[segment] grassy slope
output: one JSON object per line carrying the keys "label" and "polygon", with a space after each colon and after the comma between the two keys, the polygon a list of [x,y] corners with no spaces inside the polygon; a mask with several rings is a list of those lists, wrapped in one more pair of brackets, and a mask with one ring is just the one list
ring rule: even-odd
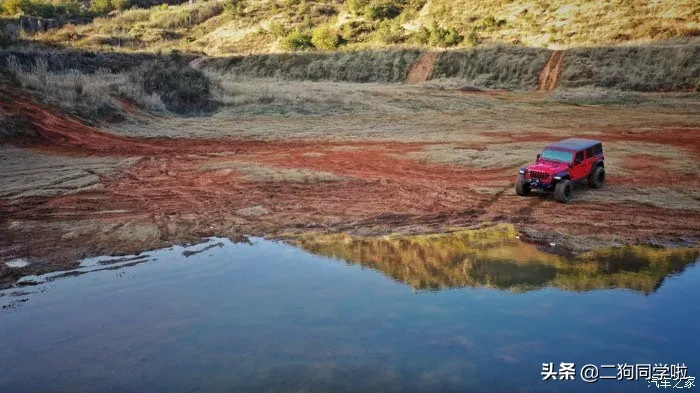
{"label": "grassy slope", "polygon": [[421,26],[429,28],[435,22],[444,27],[454,27],[465,39],[460,45],[501,43],[543,47],[582,46],[613,44],[632,41],[657,40],[696,35],[700,28],[700,4],[691,0],[679,0],[666,4],[637,0],[600,2],[593,0],[565,1],[561,0],[547,1],[520,0],[512,1],[421,0],[393,2],[401,6],[401,13],[394,19],[373,21],[349,11],[348,2],[290,0],[249,0],[243,14],[235,16],[227,12],[218,0],[167,7],[156,7],[146,10],[130,10],[111,16],[97,19],[91,24],[80,26],[67,26],[59,30],[38,34],[34,39],[96,50],[166,50],[174,48],[182,50],[203,52],[210,55],[260,53],[282,51],[280,43],[286,33],[293,30],[310,31],[324,24],[342,37],[339,49],[373,49],[398,46],[423,47],[439,46],[436,42],[421,43],[417,33]]}

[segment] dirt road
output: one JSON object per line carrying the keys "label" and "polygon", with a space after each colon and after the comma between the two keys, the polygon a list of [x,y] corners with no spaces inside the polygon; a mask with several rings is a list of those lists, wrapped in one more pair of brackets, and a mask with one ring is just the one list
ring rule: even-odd
{"label": "dirt road", "polygon": [[[567,243],[573,252],[606,244],[654,242],[693,244],[700,236],[700,178],[697,164],[700,153],[700,128],[674,122],[638,132],[617,123],[594,133],[577,135],[603,139],[610,164],[609,184],[600,191],[577,186],[574,201],[568,205],[556,204],[550,196],[516,197],[512,185],[518,165],[530,160],[540,146],[560,137],[559,130],[532,132],[526,118],[520,130],[500,131],[473,130],[459,142],[446,143],[355,138],[262,140],[250,138],[137,138],[113,134],[85,125],[54,109],[39,106],[19,93],[13,102],[1,102],[3,112],[27,118],[39,132],[36,136],[12,140],[3,150],[3,161],[19,169],[0,174],[0,263],[21,259],[32,263],[20,269],[0,264],[0,288],[24,275],[74,267],[80,258],[93,255],[134,253],[211,236],[226,236],[236,239],[248,234],[282,237],[303,233],[347,231],[356,235],[442,232],[458,227],[475,227],[497,222],[513,223],[522,231]],[[36,162],[54,162],[51,172],[34,167],[45,179],[35,182],[27,171]],[[163,118],[143,127],[166,126],[171,119]],[[575,111],[576,107],[557,107],[561,110]],[[371,118],[364,127],[373,127]],[[231,118],[231,126],[241,119]]]}

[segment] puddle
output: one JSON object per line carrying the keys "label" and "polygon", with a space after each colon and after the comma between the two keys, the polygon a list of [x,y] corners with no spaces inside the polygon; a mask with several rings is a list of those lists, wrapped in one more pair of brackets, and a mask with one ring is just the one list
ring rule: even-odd
{"label": "puddle", "polygon": [[224,238],[189,247],[173,247],[132,256],[88,258],[74,271],[24,278],[33,285],[0,291],[0,392],[80,391],[333,392],[538,392],[639,391],[647,388],[647,381],[542,381],[542,362],[586,364],[686,363],[689,377],[700,375],[700,343],[694,339],[700,320],[700,270],[697,265],[697,251],[632,248],[599,251],[575,260],[562,259],[521,242],[508,230],[460,233],[400,238],[303,237],[297,246],[254,238],[250,244],[235,244]]}

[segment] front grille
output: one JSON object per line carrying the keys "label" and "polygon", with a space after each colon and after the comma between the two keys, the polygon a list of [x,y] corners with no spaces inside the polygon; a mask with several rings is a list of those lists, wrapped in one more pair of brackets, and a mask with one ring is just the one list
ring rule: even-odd
{"label": "front grille", "polygon": [[529,174],[531,179],[535,179],[546,180],[549,176],[550,175],[546,172],[540,171],[530,171]]}

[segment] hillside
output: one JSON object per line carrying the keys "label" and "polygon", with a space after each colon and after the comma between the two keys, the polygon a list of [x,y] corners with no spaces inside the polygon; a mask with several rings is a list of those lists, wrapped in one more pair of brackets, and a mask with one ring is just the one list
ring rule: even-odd
{"label": "hillside", "polygon": [[[2,9],[13,18],[23,14],[64,18],[64,23],[82,15],[84,24],[68,24],[45,31],[37,23],[36,32],[22,34],[23,38],[56,45],[104,51],[168,51],[174,49],[211,55],[263,53],[308,50],[351,50],[393,47],[427,48],[470,47],[497,44],[512,44],[556,49],[570,47],[611,45],[630,42],[640,43],[697,36],[700,29],[700,4],[691,0],[680,0],[665,4],[639,0],[621,1],[543,1],[521,0],[513,1],[381,0],[317,1],[295,0],[222,0],[198,1],[191,4],[151,6],[152,2],[133,0],[92,0],[91,4],[77,3],[73,0],[59,0],[53,3],[43,3],[39,0],[4,0]],[[5,44],[13,37],[18,37],[17,30],[5,26],[3,35]]]}

